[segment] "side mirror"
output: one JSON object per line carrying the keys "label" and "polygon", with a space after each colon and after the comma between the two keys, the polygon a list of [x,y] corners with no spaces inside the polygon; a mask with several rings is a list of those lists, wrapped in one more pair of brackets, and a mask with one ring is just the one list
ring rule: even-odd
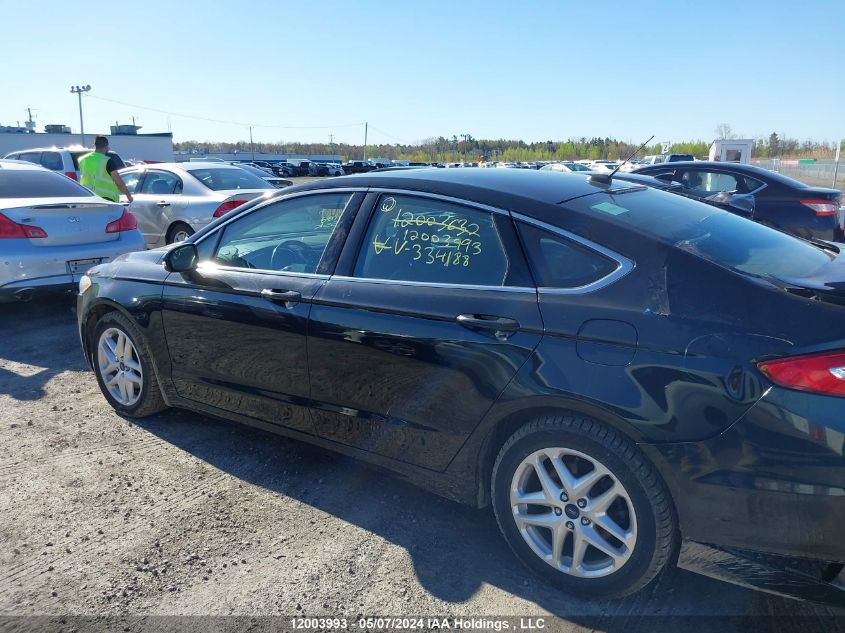
{"label": "side mirror", "polygon": [[199,261],[199,257],[196,245],[192,243],[183,243],[172,249],[166,254],[164,259],[165,269],[169,272],[187,272],[195,269]]}
{"label": "side mirror", "polygon": [[753,196],[740,194],[740,195],[733,195],[729,202],[730,207],[736,212],[749,217],[753,216],[755,209],[755,201]]}

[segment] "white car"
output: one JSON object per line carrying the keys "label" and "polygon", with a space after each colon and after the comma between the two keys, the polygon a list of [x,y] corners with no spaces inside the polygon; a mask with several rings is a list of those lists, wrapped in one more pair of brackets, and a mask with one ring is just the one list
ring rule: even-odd
{"label": "white car", "polygon": [[28,162],[0,160],[0,265],[0,290],[0,302],[29,300],[39,290],[65,291],[74,289],[81,276],[93,266],[110,261],[125,253],[144,250],[145,246],[134,217],[122,205],[97,197],[88,189],[60,174]]}
{"label": "white car", "polygon": [[151,248],[183,240],[218,217],[254,198],[265,195],[277,188],[264,179],[245,170],[225,163],[192,161],[180,163],[162,163],[132,167],[119,171],[134,200],[128,207],[138,220],[138,225],[147,245]]}
{"label": "white car", "polygon": [[608,161],[594,161],[591,166],[591,170],[595,172],[602,173],[610,173],[617,169],[620,165],[616,162]]}
{"label": "white car", "polygon": [[588,166],[578,163],[567,161],[563,161],[561,162],[549,163],[540,168],[541,171],[554,171],[567,173],[582,172],[590,172],[591,170]]}
{"label": "white car", "polygon": [[[60,148],[60,147],[37,148],[15,151],[7,154],[4,159],[25,161],[39,165],[47,169],[61,173],[68,177],[79,181],[79,170],[78,159],[94,150],[77,145]],[[109,156],[120,158],[115,152],[109,152]],[[122,159],[119,164],[123,164]]]}

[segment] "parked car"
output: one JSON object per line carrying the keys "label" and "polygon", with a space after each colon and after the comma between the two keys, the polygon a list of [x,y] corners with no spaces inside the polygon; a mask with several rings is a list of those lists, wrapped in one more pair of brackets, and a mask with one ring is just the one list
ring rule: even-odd
{"label": "parked car", "polygon": [[701,161],[654,165],[636,169],[631,173],[648,175],[664,180],[681,183],[688,195],[718,203],[731,203],[735,205],[739,201],[744,201],[750,218],[758,222],[796,235],[803,238],[813,238],[831,241],[840,238],[838,211],[841,201],[841,192],[835,189],[812,187],[777,173],[748,164]]}
{"label": "parked car", "polygon": [[591,171],[601,173],[611,173],[615,171],[619,165],[617,162],[609,161],[595,161],[589,166]]}
{"label": "parked car", "polygon": [[266,170],[258,168],[248,164],[240,163],[233,163],[233,165],[242,169],[261,178],[275,187],[280,188],[291,186],[293,181],[281,178]]}
{"label": "parked car", "polygon": [[120,205],[95,196],[91,191],[53,171],[22,161],[0,160],[0,302],[31,299],[37,291],[58,291],[74,289],[81,275],[94,265],[111,260],[127,252],[144,249],[144,243],[134,217]]}
{"label": "parked car", "polygon": [[206,162],[161,163],[152,166],[134,167],[119,171],[134,200],[128,207],[137,218],[139,227],[146,243],[150,248],[183,240],[216,218],[225,214],[251,199],[262,196],[277,188],[264,178],[229,164],[215,162]]}
{"label": "parked car", "polygon": [[365,173],[373,170],[375,167],[367,161],[349,161],[342,166],[346,174],[352,174]]}
{"label": "parked car", "polygon": [[[78,159],[82,156],[89,154],[93,150],[79,146],[38,148],[12,152],[6,155],[4,159],[24,161],[39,165],[49,170],[61,173],[74,180],[79,180],[79,168]],[[120,165],[125,164],[117,153],[111,151],[107,154],[120,160]]]}
{"label": "parked car", "polygon": [[339,163],[326,163],[327,171],[327,176],[339,176],[346,175],[342,165]]}
{"label": "parked car", "polygon": [[566,161],[555,162],[544,165],[539,169],[542,171],[557,171],[566,173],[577,172],[591,172],[590,167],[582,164]]}
{"label": "parked car", "polygon": [[669,162],[694,161],[694,156],[690,154],[680,154],[666,153],[664,154],[644,156],[640,161],[641,164],[646,165],[652,165],[665,163]]}
{"label": "parked car", "polygon": [[[843,451],[845,256],[696,201],[627,182],[598,182],[582,176],[519,170],[408,169],[314,181],[245,205],[172,248],[128,255],[120,263],[97,266],[81,281],[77,311],[82,344],[106,401],[122,415],[144,417],[171,405],[252,425],[374,462],[451,499],[477,506],[492,505],[502,533],[518,557],[538,575],[566,591],[600,599],[632,593],[648,585],[670,564],[746,561],[753,582],[768,582],[767,570],[788,561],[776,588],[840,596],[845,508],[838,493],[845,485]],[[121,341],[131,369],[121,372],[111,351]],[[800,573],[804,584],[785,580]]]}

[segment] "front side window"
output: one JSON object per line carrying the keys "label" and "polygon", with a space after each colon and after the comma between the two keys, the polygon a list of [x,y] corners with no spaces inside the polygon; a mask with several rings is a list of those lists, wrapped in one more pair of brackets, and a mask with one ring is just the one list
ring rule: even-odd
{"label": "front side window", "polygon": [[593,250],[564,237],[543,229],[518,221],[517,226],[536,282],[539,287],[567,289],[584,287],[606,277],[617,269],[619,264],[615,261]]}
{"label": "front side window", "polygon": [[181,193],[182,189],[181,179],[175,175],[168,172],[160,171],[147,171],[146,176],[140,189],[139,193],[143,194],[158,195],[171,195]]}
{"label": "front side window", "polygon": [[352,193],[332,193],[300,197],[275,203],[239,218],[226,226],[212,259],[217,264],[233,267],[313,274],[317,272],[320,261],[336,226],[352,198]]}
{"label": "front side window", "polygon": [[135,171],[131,172],[127,172],[121,173],[121,177],[130,193],[135,194],[137,187],[139,181],[142,174],[142,171]]}
{"label": "front side window", "polygon": [[508,286],[509,261],[499,227],[493,213],[433,199],[399,195],[385,195],[378,201],[354,271],[355,277],[386,280],[492,286]]}

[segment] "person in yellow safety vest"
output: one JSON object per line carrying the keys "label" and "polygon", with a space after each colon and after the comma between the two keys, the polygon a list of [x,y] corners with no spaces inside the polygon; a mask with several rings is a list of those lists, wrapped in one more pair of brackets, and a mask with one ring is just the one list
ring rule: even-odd
{"label": "person in yellow safety vest", "polygon": [[119,201],[120,193],[124,194],[131,204],[133,197],[117,171],[125,166],[120,158],[115,154],[109,154],[109,142],[107,138],[99,135],[95,139],[95,151],[80,158],[78,162],[80,171],[80,184],[88,188],[99,196],[115,202]]}

